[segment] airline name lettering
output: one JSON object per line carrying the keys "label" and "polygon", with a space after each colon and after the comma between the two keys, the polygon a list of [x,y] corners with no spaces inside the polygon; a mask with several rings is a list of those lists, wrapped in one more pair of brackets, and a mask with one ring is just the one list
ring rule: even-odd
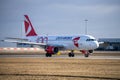
{"label": "airline name lettering", "polygon": [[56,40],[72,40],[72,37],[57,37]]}
{"label": "airline name lettering", "polygon": [[48,37],[38,37],[36,40],[37,43],[45,43],[43,42],[47,43],[48,41]]}

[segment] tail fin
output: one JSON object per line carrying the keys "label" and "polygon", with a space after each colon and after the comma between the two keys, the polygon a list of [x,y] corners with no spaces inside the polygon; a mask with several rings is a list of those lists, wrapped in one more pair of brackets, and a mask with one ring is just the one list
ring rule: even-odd
{"label": "tail fin", "polygon": [[27,37],[30,36],[37,36],[37,35],[32,25],[30,20],[29,19],[28,15],[24,15],[25,19],[24,20],[25,32],[25,33]]}

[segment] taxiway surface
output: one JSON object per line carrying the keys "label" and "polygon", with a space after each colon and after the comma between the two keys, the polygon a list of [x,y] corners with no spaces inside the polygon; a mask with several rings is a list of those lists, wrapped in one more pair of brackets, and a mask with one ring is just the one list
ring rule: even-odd
{"label": "taxiway surface", "polygon": [[[72,58],[83,59],[120,59],[120,56],[103,56],[105,55],[101,56],[92,56],[92,55],[86,58],[86,57],[83,56],[85,55],[75,55],[75,57],[68,57],[68,55],[54,55],[51,57],[46,57],[49,58],[70,58],[74,59]],[[44,54],[40,54],[42,55],[0,55],[0,58],[46,58]]]}

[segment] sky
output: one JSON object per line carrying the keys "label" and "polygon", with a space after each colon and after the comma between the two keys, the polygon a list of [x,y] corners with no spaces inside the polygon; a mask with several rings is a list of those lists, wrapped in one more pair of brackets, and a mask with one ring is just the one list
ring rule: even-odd
{"label": "sky", "polygon": [[[80,35],[85,34],[85,28],[86,24],[85,21],[87,18],[87,34],[91,35],[98,39],[99,38],[120,38],[120,0],[0,0],[0,40],[5,38],[6,37],[17,37],[19,38],[24,36],[24,26],[23,24],[24,16],[26,13],[29,17],[34,27],[37,34],[42,35]],[[11,46],[13,46],[12,43],[6,43],[0,42],[0,47]]]}

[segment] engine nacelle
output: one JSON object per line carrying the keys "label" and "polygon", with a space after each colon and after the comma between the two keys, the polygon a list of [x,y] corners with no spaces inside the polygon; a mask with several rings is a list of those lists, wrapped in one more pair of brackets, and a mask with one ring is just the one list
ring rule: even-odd
{"label": "engine nacelle", "polygon": [[54,54],[58,53],[59,50],[58,47],[51,46],[47,46],[45,50],[46,52],[50,54]]}

